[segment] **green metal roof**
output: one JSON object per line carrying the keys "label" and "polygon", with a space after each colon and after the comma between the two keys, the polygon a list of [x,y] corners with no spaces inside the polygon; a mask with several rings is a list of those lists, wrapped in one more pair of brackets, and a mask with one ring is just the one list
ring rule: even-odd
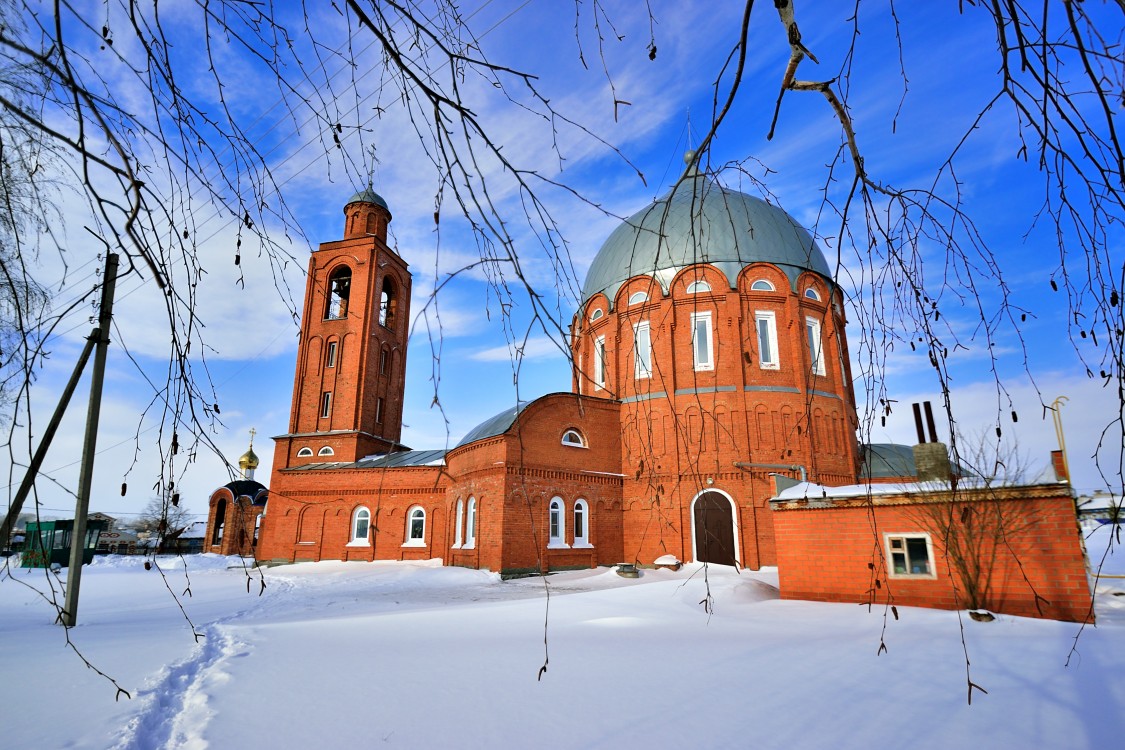
{"label": "green metal roof", "polygon": [[825,257],[810,234],[781,209],[758,198],[720,186],[704,175],[690,172],[668,194],[626,220],[607,239],[589,269],[582,292],[582,303],[598,293],[605,293],[612,305],[614,296],[625,281],[637,275],[652,275],[666,292],[676,272],[691,264],[708,263],[724,271],[733,288],[740,271],[750,263],[763,262],[775,264],[786,272],[793,284],[802,271],[811,270],[831,281],[832,275]]}
{"label": "green metal roof", "polygon": [[520,412],[532,402],[521,402],[517,405],[509,408],[477,425],[456,445],[459,447],[483,439],[503,434],[512,426]]}
{"label": "green metal roof", "polygon": [[367,188],[356,193],[349,199],[345,205],[349,205],[353,203],[360,202],[371,203],[382,207],[389,212],[389,207],[385,200],[369,186]]}

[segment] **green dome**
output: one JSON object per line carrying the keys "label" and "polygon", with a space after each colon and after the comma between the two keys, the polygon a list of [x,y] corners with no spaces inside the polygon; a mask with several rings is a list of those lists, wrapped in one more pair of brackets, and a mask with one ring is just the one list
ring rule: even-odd
{"label": "green dome", "polygon": [[354,203],[361,202],[377,205],[385,209],[389,212],[389,207],[385,200],[369,186],[367,188],[354,194],[347,202],[345,206],[350,205]]}
{"label": "green dome", "polygon": [[677,272],[694,263],[709,263],[725,273],[733,288],[741,270],[751,263],[764,262],[776,265],[785,272],[793,284],[803,271],[813,271],[831,281],[832,277],[827,261],[812,236],[781,209],[755,197],[721,187],[704,175],[690,173],[667,194],[629,218],[610,235],[590,266],[582,291],[582,303],[603,292],[612,303],[617,291],[626,280],[638,275],[654,276],[665,292]]}

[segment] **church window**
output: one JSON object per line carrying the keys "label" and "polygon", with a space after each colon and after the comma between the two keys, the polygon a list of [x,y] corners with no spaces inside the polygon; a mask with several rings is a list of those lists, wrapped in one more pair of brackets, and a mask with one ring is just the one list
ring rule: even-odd
{"label": "church window", "polygon": [[806,328],[808,339],[811,367],[812,372],[818,375],[825,375],[825,365],[822,349],[821,326],[819,321],[811,317],[806,319]]}
{"label": "church window", "polygon": [[564,505],[563,500],[559,497],[554,497],[551,501],[549,507],[549,531],[548,548],[564,548],[568,546],[565,542],[565,526]]}
{"label": "church window", "polygon": [[335,367],[337,354],[337,341],[332,341],[328,343],[328,345],[325,360],[325,368],[331,368]]}
{"label": "church window", "polygon": [[221,543],[223,538],[224,533],[226,509],[226,498],[219,500],[216,505],[214,526],[212,544],[217,545]]}
{"label": "church window", "polygon": [[374,213],[368,213],[366,220],[366,234],[375,234],[377,230],[377,221],[376,217]]}
{"label": "church window", "polygon": [[306,446],[301,448],[297,453],[297,457],[310,457],[314,455],[312,449]]}
{"label": "church window", "polygon": [[774,285],[769,281],[765,279],[758,279],[752,283],[751,290],[756,291],[775,291]]}
{"label": "church window", "polygon": [[805,297],[816,301],[820,301],[820,296],[815,288],[810,287],[805,290],[804,295]]}
{"label": "church window", "polygon": [[928,534],[921,533],[917,534],[886,534],[885,539],[888,558],[890,564],[889,577],[896,578],[935,578],[931,541]]}
{"label": "church window", "polygon": [[688,294],[707,293],[712,291],[710,284],[704,280],[696,280],[688,285],[686,291]]}
{"label": "church window", "polygon": [[456,507],[455,534],[454,542],[452,546],[453,549],[459,549],[462,545],[462,538],[464,515],[464,505],[462,500],[458,499]]}
{"label": "church window", "polygon": [[328,305],[325,316],[326,319],[341,319],[347,317],[352,273],[348,266],[342,266],[331,274],[328,285]]}
{"label": "church window", "polygon": [[691,314],[692,343],[694,366],[695,371],[714,370],[711,312],[698,312]]}
{"label": "church window", "polygon": [[575,429],[568,429],[563,434],[561,442],[564,445],[574,447],[586,447],[583,437],[579,431]]}
{"label": "church window", "polygon": [[466,526],[466,531],[464,548],[471,549],[475,548],[475,543],[477,520],[477,502],[474,498],[470,497],[468,503]]}
{"label": "church window", "polygon": [[264,511],[263,514],[259,514],[255,517],[255,521],[253,537],[253,544],[256,545],[259,539],[261,526],[264,515]]}
{"label": "church window", "polygon": [[324,446],[320,448],[317,454],[319,456],[334,456],[334,451],[332,447],[328,446]]}
{"label": "church window", "polygon": [[600,308],[594,310],[590,315],[590,322],[595,321],[603,317],[604,311]]}
{"label": "church window", "polygon": [[628,301],[628,305],[631,306],[644,303],[648,300],[647,292],[639,291],[630,295]]}
{"label": "church window", "polygon": [[383,423],[384,400],[382,397],[378,397],[376,403],[375,421],[378,425]]}
{"label": "church window", "polygon": [[328,418],[331,414],[332,393],[328,391],[322,392],[321,403],[321,410],[320,414],[321,418]]}
{"label": "church window", "polygon": [[606,357],[606,348],[605,337],[601,336],[596,339],[594,343],[594,371],[593,375],[594,383],[597,388],[605,388],[607,376]]}
{"label": "church window", "polygon": [[351,541],[350,539],[349,546],[369,546],[369,534],[371,515],[369,510],[365,507],[358,507],[353,514]]}
{"label": "church window", "polygon": [[776,320],[774,313],[760,311],[755,313],[755,323],[757,336],[759,364],[761,369],[778,369],[779,367]]}
{"label": "church window", "polygon": [[384,277],[380,299],[379,316],[379,324],[388,328],[392,328],[395,323],[395,317],[397,302],[393,280],[389,277]]}
{"label": "church window", "polygon": [[573,513],[573,519],[574,547],[586,547],[591,546],[589,543],[589,511],[588,506],[585,500],[580,499],[575,502]]}
{"label": "church window", "polygon": [[406,540],[403,546],[413,546],[418,547],[425,546],[425,512],[423,508],[416,506],[409,511],[407,518]]}
{"label": "church window", "polygon": [[386,374],[388,365],[389,351],[385,348],[383,348],[380,353],[379,368],[379,374],[382,375]]}
{"label": "church window", "polygon": [[641,321],[634,328],[634,351],[635,379],[641,379],[650,378],[652,371],[650,326],[648,321]]}

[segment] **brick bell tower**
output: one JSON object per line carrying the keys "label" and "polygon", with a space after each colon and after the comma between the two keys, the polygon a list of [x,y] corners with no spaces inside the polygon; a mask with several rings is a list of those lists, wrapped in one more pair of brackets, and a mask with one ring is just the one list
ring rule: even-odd
{"label": "brick bell tower", "polygon": [[405,450],[400,444],[411,282],[407,264],[386,244],[388,225],[392,217],[386,201],[369,187],[353,196],[345,206],[344,239],[323,243],[309,259],[289,432],[276,438],[275,468],[285,468],[323,462],[352,462],[367,455]]}

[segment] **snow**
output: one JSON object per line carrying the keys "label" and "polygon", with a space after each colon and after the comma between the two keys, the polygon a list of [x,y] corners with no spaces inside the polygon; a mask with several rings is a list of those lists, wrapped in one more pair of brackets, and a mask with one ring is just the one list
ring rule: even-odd
{"label": "snow", "polygon": [[[494,574],[427,563],[306,563],[263,570],[266,589],[239,559],[207,555],[158,559],[160,569],[144,570],[142,558],[101,557],[84,570],[79,624],[69,635],[84,656],[133,695],[115,702],[115,689],[65,647],[65,633],[40,593],[60,588],[53,573],[9,568],[0,576],[0,655],[5,747],[132,748],[264,748],[308,746],[622,748],[865,748],[877,747],[1100,748],[1118,746],[1125,694],[1125,595],[1125,551],[1116,546],[1105,558],[1097,591],[1098,627],[1003,616],[984,624],[944,611],[899,607],[897,620],[883,608],[779,600],[776,569],[753,572],[690,563],[679,570],[642,570],[639,579],[621,578],[611,567],[503,582]],[[1091,559],[1101,560],[1112,529],[1092,528],[1086,541]],[[967,705],[962,626],[974,682],[989,690]],[[180,602],[202,638],[197,642],[171,594],[191,590]],[[711,613],[702,606],[710,590]]]}

